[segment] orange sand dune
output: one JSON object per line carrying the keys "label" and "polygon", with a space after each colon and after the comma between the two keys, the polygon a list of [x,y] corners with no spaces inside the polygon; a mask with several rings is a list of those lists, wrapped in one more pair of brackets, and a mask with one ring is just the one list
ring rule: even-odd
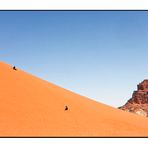
{"label": "orange sand dune", "polygon": [[[128,136],[148,136],[148,118],[143,117],[129,113],[123,111],[97,102],[64,89],[46,81],[42,80],[19,69],[16,71],[12,69],[12,66],[1,62],[0,65],[0,130],[0,136],[65,136]],[[69,108],[68,112],[64,110],[66,104]]]}

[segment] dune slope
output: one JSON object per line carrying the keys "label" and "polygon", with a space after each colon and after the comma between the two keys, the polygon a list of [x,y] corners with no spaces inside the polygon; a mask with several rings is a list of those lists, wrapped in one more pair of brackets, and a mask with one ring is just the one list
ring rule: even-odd
{"label": "dune slope", "polygon": [[[115,136],[148,136],[148,118],[143,117],[130,113],[125,112],[123,111],[92,100],[57,86],[53,84],[36,77],[23,71],[19,69],[17,71],[13,70],[11,65],[0,62],[0,136],[61,136]],[[66,104],[70,110],[66,111],[65,112],[65,108]]]}

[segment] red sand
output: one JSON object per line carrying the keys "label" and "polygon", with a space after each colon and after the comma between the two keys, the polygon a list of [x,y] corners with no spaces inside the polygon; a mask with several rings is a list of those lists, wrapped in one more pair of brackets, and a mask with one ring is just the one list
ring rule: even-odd
{"label": "red sand", "polygon": [[[46,81],[42,80],[19,69],[17,71],[13,70],[11,66],[7,64],[0,62],[0,128],[0,136],[148,136],[148,118],[143,117],[114,108],[97,102],[64,89]],[[64,110],[66,104],[69,108],[68,112]]]}

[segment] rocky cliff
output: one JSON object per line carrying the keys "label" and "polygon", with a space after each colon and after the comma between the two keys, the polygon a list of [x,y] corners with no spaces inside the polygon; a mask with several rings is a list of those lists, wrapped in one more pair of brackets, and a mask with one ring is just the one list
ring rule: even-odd
{"label": "rocky cliff", "polygon": [[131,99],[129,100],[128,101],[124,106],[118,108],[129,112],[130,112],[143,116],[148,117],[148,79],[147,79],[145,80],[138,85],[137,86],[137,91],[134,91]]}

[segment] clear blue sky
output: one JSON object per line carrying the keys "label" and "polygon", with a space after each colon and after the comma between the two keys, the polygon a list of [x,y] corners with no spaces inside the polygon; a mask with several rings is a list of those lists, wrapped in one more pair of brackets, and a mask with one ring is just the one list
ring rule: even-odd
{"label": "clear blue sky", "polygon": [[131,97],[132,93],[136,88],[136,85],[144,79],[148,77],[148,12],[144,11],[0,11],[0,60],[16,66],[30,73],[68,89],[106,104],[116,107],[122,105]]}

